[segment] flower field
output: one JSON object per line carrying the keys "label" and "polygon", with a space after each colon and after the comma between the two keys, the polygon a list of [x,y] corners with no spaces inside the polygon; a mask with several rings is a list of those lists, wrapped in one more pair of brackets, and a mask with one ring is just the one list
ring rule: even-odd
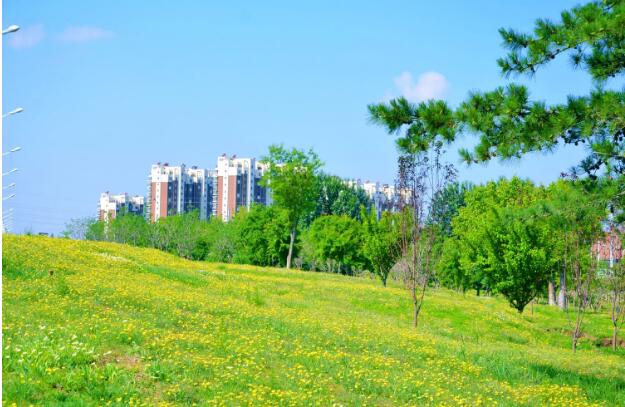
{"label": "flower field", "polygon": [[410,297],[399,287],[382,287],[378,281],[335,275],[187,261],[156,250],[112,244],[37,237],[4,235],[3,240],[3,405],[321,405],[530,405],[625,405],[625,353],[595,346],[597,340],[611,335],[608,315],[588,315],[587,333],[576,355],[570,351],[567,317],[558,310],[539,305],[521,316],[501,299],[459,294],[442,289],[429,291],[417,333],[410,328]]}

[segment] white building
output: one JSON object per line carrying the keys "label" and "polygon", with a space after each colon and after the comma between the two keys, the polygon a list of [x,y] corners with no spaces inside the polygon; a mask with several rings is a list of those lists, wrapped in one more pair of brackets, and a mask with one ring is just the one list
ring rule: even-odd
{"label": "white building", "polygon": [[149,177],[147,206],[146,213],[148,219],[154,222],[163,217],[184,213],[197,209],[201,219],[207,219],[212,211],[212,199],[213,177],[210,171],[196,167],[187,168],[184,164],[180,166],[171,166],[167,163],[152,165]]}
{"label": "white building", "polygon": [[271,194],[269,189],[260,185],[260,181],[263,175],[266,170],[266,166],[253,158],[236,158],[236,156],[228,157],[224,154],[218,158],[216,171],[213,204],[213,215],[218,217],[225,221],[230,220],[240,208],[244,207],[249,209],[253,202],[265,205],[271,205]]}
{"label": "white building", "polygon": [[130,196],[126,193],[115,195],[111,195],[108,191],[101,194],[98,209],[98,220],[105,221],[116,218],[119,213],[124,212],[139,215],[143,215],[145,200],[143,196]]}

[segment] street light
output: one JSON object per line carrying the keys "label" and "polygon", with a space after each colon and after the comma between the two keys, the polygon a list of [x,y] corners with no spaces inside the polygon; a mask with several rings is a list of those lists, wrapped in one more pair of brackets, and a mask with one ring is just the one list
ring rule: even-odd
{"label": "street light", "polygon": [[4,201],[9,199],[15,196],[14,192],[13,194],[11,194],[8,196],[3,198],[2,200]]}
{"label": "street light", "polygon": [[5,176],[18,171],[18,168],[13,168],[15,169],[12,169],[9,171],[2,174],[2,176]]}
{"label": "street light", "polygon": [[2,35],[6,35],[6,34],[15,32],[19,30],[20,28],[19,26],[15,25],[11,25],[2,31]]}
{"label": "street light", "polygon": [[2,153],[2,156],[5,156],[11,153],[17,152],[21,150],[21,147],[16,147],[6,152]]}
{"label": "street light", "polygon": [[24,109],[21,107],[19,107],[2,115],[2,118],[5,118],[11,115],[18,114],[16,113],[21,113]]}
{"label": "street light", "polygon": [[10,188],[15,187],[16,184],[15,183],[11,183],[11,184],[5,186],[4,185],[2,189],[4,190]]}

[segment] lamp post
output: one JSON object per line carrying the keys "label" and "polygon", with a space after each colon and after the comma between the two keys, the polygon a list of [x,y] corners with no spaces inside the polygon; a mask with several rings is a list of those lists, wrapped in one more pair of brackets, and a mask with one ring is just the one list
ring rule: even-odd
{"label": "lamp post", "polygon": [[6,28],[7,29],[2,30],[2,35],[4,35],[18,31],[20,28],[20,27],[16,25],[12,25]]}
{"label": "lamp post", "polygon": [[16,25],[12,25],[6,28],[7,29],[2,30],[2,35],[4,35],[18,31],[20,28],[20,27]]}
{"label": "lamp post", "polygon": [[2,115],[2,118],[6,118],[7,117],[15,114],[20,113],[24,110],[22,107],[19,107]]}
{"label": "lamp post", "polygon": [[2,154],[2,156],[5,156],[11,153],[17,152],[21,150],[21,147],[16,147],[9,150],[10,151],[4,152]]}

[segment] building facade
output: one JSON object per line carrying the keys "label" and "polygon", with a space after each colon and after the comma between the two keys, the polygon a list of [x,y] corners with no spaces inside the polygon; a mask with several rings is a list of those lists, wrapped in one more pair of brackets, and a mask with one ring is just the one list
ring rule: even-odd
{"label": "building facade", "polygon": [[348,186],[355,189],[359,188],[363,189],[368,197],[370,198],[374,205],[378,219],[381,217],[382,212],[386,211],[390,211],[392,212],[396,210],[398,199],[394,185],[383,184],[376,182],[367,181],[363,182],[359,179],[351,179],[345,181]]}
{"label": "building facade", "polygon": [[111,195],[108,191],[101,194],[98,209],[98,219],[102,221],[107,221],[115,218],[121,213],[128,213],[138,215],[140,216],[144,214],[145,200],[143,196],[130,196],[126,193],[115,195]]}
{"label": "building facade", "polygon": [[236,158],[236,156],[228,157],[224,154],[218,158],[214,179],[213,216],[218,217],[227,222],[243,207],[249,209],[253,203],[257,203],[265,205],[271,205],[271,190],[260,185],[260,181],[263,175],[266,170],[266,166],[253,158]]}
{"label": "building facade", "polygon": [[213,180],[211,174],[208,170],[196,167],[176,166],[171,166],[167,163],[152,165],[149,177],[146,210],[146,218],[155,223],[159,218],[189,212],[193,210],[198,210],[200,219],[207,220],[212,211]]}

